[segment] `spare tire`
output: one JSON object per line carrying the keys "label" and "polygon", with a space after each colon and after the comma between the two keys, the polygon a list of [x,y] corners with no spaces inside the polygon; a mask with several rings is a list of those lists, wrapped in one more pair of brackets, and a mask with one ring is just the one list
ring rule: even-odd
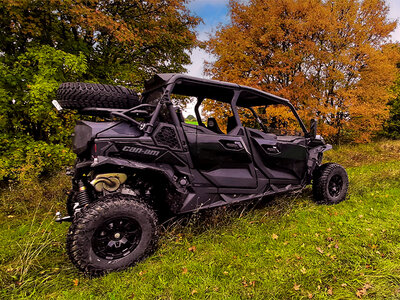
{"label": "spare tire", "polygon": [[135,91],[121,86],[115,86],[102,84],[69,82],[67,83],[62,83],[59,87],[57,93],[57,100],[62,108],[79,109],[90,107],[107,108],[130,108],[139,104],[139,97]]}

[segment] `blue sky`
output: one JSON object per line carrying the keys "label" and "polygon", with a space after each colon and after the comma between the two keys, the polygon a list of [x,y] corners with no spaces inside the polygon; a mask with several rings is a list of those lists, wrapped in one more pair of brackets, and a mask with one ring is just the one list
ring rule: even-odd
{"label": "blue sky", "polygon": [[[193,13],[202,18],[204,23],[199,25],[197,28],[198,38],[205,41],[210,33],[214,33],[218,26],[226,24],[229,22],[228,7],[228,0],[192,0],[188,5],[189,8]],[[201,77],[205,77],[203,73],[203,65],[205,60],[209,61],[213,59],[204,51],[196,48],[191,55],[192,61],[192,65],[187,66],[189,75]],[[386,0],[390,8],[389,18],[393,19],[400,19],[400,0]],[[392,35],[393,39],[400,42],[400,23],[398,27]]]}

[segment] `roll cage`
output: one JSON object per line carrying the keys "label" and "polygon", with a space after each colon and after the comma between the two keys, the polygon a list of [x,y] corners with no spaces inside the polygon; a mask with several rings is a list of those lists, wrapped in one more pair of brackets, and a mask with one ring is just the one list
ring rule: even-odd
{"label": "roll cage", "polygon": [[164,105],[170,114],[172,123],[177,126],[181,126],[181,121],[171,100],[171,94],[191,97],[195,97],[197,101],[195,105],[195,113],[198,124],[205,127],[201,118],[199,108],[205,99],[211,99],[230,104],[237,127],[242,125],[237,108],[241,107],[249,109],[255,117],[257,121],[261,126],[261,120],[253,108],[259,106],[266,106],[274,104],[281,104],[289,107],[298,122],[301,129],[304,133],[305,137],[309,137],[310,133],[306,128],[296,111],[293,105],[286,99],[249,87],[231,83],[214,80],[197,78],[182,74],[158,74],[145,83],[145,91],[143,92],[142,103],[146,104],[157,105],[148,126],[153,128],[158,116]]}

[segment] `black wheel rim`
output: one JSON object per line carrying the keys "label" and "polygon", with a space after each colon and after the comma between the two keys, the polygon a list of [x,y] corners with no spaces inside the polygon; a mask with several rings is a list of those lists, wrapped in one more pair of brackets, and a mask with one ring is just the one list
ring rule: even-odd
{"label": "black wheel rim", "polygon": [[129,255],[138,245],[141,239],[142,234],[142,230],[139,224],[135,219],[126,217],[120,217],[107,220],[102,225],[98,227],[93,236],[92,241],[92,247],[95,254],[102,258],[109,260],[115,260]]}
{"label": "black wheel rim", "polygon": [[339,175],[335,175],[333,176],[332,176],[329,182],[328,187],[329,194],[333,197],[338,197],[340,194],[342,190],[343,186],[343,181],[341,176]]}

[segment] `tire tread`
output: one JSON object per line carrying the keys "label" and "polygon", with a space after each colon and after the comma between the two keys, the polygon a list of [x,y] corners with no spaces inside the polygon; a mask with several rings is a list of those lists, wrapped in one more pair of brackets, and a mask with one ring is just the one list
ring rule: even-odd
{"label": "tire tread", "polygon": [[133,89],[129,89],[121,86],[115,86],[111,85],[90,83],[72,82],[67,82],[60,85],[57,92],[57,100],[63,108],[74,109],[80,109],[89,107],[108,108],[130,108],[139,104],[139,98],[137,94]]}
{"label": "tire tread", "polygon": [[[322,165],[314,172],[313,181],[313,185],[312,185],[314,200],[319,203],[324,204],[335,204],[345,200],[347,192],[348,186],[348,180],[347,173],[344,168],[340,165],[336,163],[327,163]],[[325,188],[328,183],[329,176],[334,170],[339,168],[344,170],[345,177],[344,180],[344,185],[345,183],[344,190],[345,188],[344,196],[333,202],[329,200],[331,198],[326,188]]]}

